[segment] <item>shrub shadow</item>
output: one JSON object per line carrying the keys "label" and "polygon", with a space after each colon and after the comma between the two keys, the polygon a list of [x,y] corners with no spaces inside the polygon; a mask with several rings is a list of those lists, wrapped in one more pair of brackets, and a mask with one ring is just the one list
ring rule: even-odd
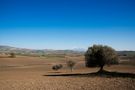
{"label": "shrub shadow", "polygon": [[51,77],[58,76],[71,76],[84,77],[96,77],[94,76],[105,77],[109,78],[116,77],[129,78],[135,78],[135,74],[133,73],[128,73],[116,72],[102,71],[104,72],[100,72],[86,73],[82,73],[68,74],[57,74],[43,75],[44,76],[53,76]]}

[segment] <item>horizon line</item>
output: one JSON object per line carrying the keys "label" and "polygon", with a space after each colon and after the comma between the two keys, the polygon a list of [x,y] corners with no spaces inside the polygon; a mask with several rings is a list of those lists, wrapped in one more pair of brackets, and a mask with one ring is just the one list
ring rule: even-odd
{"label": "horizon line", "polygon": [[[79,47],[77,48],[69,48],[61,49],[47,48],[34,48],[22,47],[9,45],[1,45],[0,43],[0,46],[5,46],[15,48],[25,49],[36,50],[73,50],[77,49],[75,50],[79,49],[83,49],[81,50],[77,50],[80,51],[85,51],[90,47],[84,48]],[[114,49],[117,51],[135,51],[135,50],[126,49],[120,50],[118,50],[112,47]],[[94,45],[94,44],[93,43],[93,45]],[[101,45],[102,45],[102,44],[101,43]]]}

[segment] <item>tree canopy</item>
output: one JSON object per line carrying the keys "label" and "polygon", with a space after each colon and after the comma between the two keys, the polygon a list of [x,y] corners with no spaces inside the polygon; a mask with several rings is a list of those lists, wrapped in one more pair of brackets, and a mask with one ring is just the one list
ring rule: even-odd
{"label": "tree canopy", "polygon": [[118,57],[116,51],[112,48],[108,46],[98,45],[94,45],[91,47],[89,47],[85,54],[86,67],[100,67],[100,71],[102,71],[104,66],[104,65],[108,64],[106,65],[117,64],[118,64]]}

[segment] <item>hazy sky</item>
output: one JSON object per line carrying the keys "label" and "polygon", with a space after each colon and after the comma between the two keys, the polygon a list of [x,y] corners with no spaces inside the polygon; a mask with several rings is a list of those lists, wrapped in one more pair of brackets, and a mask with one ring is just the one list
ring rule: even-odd
{"label": "hazy sky", "polygon": [[111,46],[117,50],[135,50],[135,0],[0,0],[0,45],[7,45],[17,47],[29,48],[42,49],[63,49],[82,48],[86,48],[94,44],[102,44]]}

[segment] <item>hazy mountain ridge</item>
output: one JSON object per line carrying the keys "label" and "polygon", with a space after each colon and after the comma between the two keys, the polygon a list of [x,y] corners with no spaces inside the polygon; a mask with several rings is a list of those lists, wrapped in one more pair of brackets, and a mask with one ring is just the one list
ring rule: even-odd
{"label": "hazy mountain ridge", "polygon": [[[77,48],[70,50],[72,49],[63,50],[59,50],[47,49],[43,49],[37,50],[39,49],[34,49],[20,48],[8,46],[0,45],[0,53],[9,53],[13,52],[19,54],[41,54],[39,55],[44,54],[84,54],[86,50],[82,48]],[[135,56],[135,51],[117,51],[118,55],[123,56]]]}
{"label": "hazy mountain ridge", "polygon": [[0,53],[12,53],[10,52],[18,53],[27,54],[31,53],[36,54],[63,54],[74,53],[72,54],[76,53],[80,54],[78,53],[83,53],[86,51],[80,50],[76,50],[78,49],[72,50],[60,50],[46,49],[39,49],[41,50],[36,49],[32,49],[20,48],[8,46],[0,45]]}

